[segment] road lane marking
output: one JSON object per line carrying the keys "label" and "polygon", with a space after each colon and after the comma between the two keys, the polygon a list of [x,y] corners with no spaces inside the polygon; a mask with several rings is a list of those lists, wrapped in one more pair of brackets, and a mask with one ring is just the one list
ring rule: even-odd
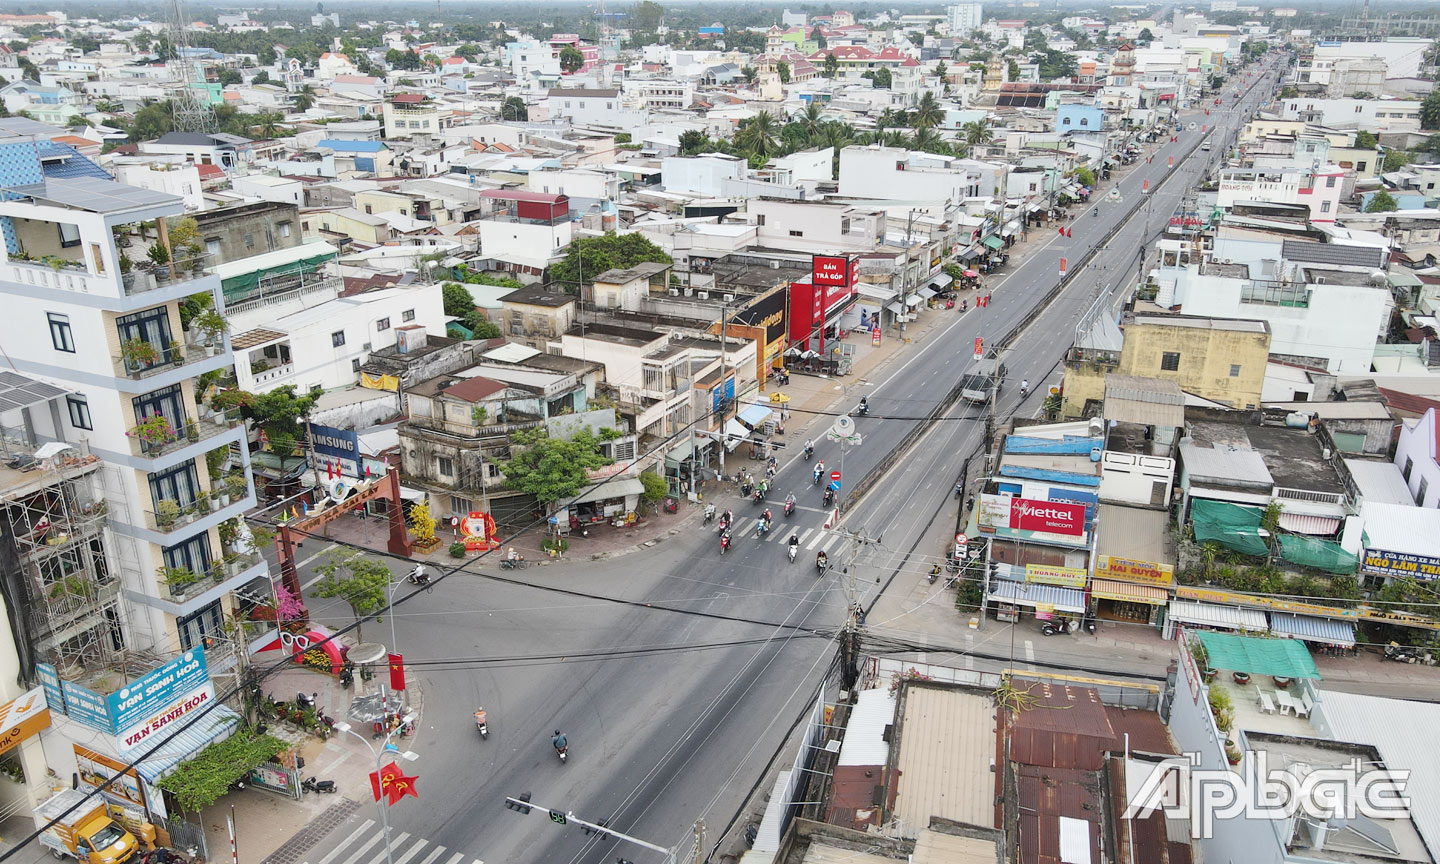
{"label": "road lane marking", "polygon": [[427,845],[428,841],[421,837],[414,846],[395,862],[395,864],[405,864],[423,848]]}
{"label": "road lane marking", "polygon": [[445,864],[459,864],[459,863],[463,857],[463,853],[455,853],[452,858],[450,858]]}
{"label": "road lane marking", "polygon": [[841,536],[833,533],[821,548],[821,551],[828,551],[831,545]]}
{"label": "road lane marking", "polygon": [[319,864],[330,864],[337,857],[338,857],[348,844],[363,835],[367,831],[375,824],[374,820],[366,820],[361,826],[341,841],[338,846],[321,859]]}
{"label": "road lane marking", "polygon": [[802,544],[808,540],[815,529],[811,528],[806,528],[799,538],[799,539]]}
{"label": "road lane marking", "polygon": [[422,862],[422,864],[430,864],[440,856],[445,851],[445,847],[441,846],[438,846],[432,850]]}
{"label": "road lane marking", "polygon": [[383,832],[372,837],[362,846],[343,862],[343,864],[353,864],[366,852],[373,846],[382,839]]}
{"label": "road lane marking", "polygon": [[1033,664],[1035,659],[1035,654],[1033,642],[1028,639],[1024,641],[1024,651],[1026,662],[1029,664]]}
{"label": "road lane marking", "polygon": [[399,836],[392,839],[390,843],[390,848],[381,850],[377,855],[368,862],[368,864],[378,864],[392,854],[393,848],[399,846],[405,842],[410,836],[408,832],[402,832]]}

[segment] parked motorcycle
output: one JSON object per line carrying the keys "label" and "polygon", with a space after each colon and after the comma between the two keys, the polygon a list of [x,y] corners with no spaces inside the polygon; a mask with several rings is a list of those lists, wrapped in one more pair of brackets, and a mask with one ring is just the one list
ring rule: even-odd
{"label": "parked motorcycle", "polygon": [[1072,619],[1060,618],[1055,618],[1041,623],[1041,633],[1046,636],[1051,636],[1059,634],[1067,634],[1076,632],[1079,628],[1079,622]]}
{"label": "parked motorcycle", "polygon": [[338,791],[335,781],[331,780],[318,780],[313,776],[302,781],[302,789],[306,791],[331,794],[335,793]]}

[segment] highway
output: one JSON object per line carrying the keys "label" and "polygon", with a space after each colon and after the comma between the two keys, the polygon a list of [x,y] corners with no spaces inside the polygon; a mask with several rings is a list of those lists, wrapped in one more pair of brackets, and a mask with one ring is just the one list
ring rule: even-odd
{"label": "highway", "polygon": [[[778,514],[786,492],[794,490],[803,509],[776,528],[802,534],[801,560],[788,564],[781,539],[758,541],[752,526],[759,509],[737,498],[720,502],[741,517],[733,551],[722,557],[713,530],[700,528],[617,559],[501,573],[492,564],[459,572],[406,602],[397,619],[399,649],[423,673],[423,729],[415,742],[421,798],[393,808],[392,832],[492,864],[613,862],[619,854],[639,864],[664,860],[657,852],[590,837],[539,812],[525,816],[504,808],[503,797],[529,791],[536,801],[668,847],[688,848],[697,816],[715,833],[729,820],[836,660],[834,633],[844,619],[851,580],[837,571],[818,579],[813,554],[824,547],[837,562],[849,560],[851,540],[821,529],[820,487],[811,483],[811,466],[792,454],[776,479],[769,505]],[[1250,88],[1243,109],[1186,119],[1216,125],[1204,134],[1218,141],[1213,152],[1200,151],[1198,128],[1155,150],[1153,164],[1142,161],[1119,183],[1120,201],[1102,197],[1097,216],[1085,211],[1071,222],[1074,238],[1052,240],[1012,264],[987,309],[960,314],[870,381],[849,381],[835,410],[849,410],[861,394],[869,395],[870,415],[856,421],[864,442],[843,455],[847,485],[881,462],[967,369],[975,336],[990,342],[1022,322],[1028,324],[1003,358],[1011,371],[998,406],[1000,416],[1039,409],[1039,392],[1021,406],[1017,381],[1057,382],[1059,362],[1071,343],[1075,321],[1103,286],[1134,272],[1138,249],[1162,227],[1175,207],[1275,81],[1274,57],[1264,82]],[[972,407],[956,406],[844,516],[843,528],[879,541],[861,553],[852,588],[867,606],[890,579],[923,578],[911,551],[932,518],[953,519],[952,489],[964,458],[979,446],[984,424]],[[1059,258],[1077,261],[1116,225],[1117,232],[1091,265],[1074,274],[1064,292],[1038,316],[1034,305],[1057,284]],[[840,445],[820,436],[830,417],[820,417],[811,429],[828,469],[841,466]],[[557,727],[569,736],[572,760],[561,766],[548,742]],[[490,712],[491,738],[479,741],[470,716],[479,704]],[[333,602],[309,598],[315,616],[346,620]],[[317,852],[308,861],[347,864],[343,849],[327,861]],[[427,864],[425,849],[417,849],[404,864]],[[1148,213],[1141,187],[1148,180],[1153,191]]]}

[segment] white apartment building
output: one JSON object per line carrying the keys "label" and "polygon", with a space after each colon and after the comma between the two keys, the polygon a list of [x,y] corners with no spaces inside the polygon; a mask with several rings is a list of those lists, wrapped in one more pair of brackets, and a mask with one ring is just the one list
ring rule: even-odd
{"label": "white apartment building", "polygon": [[[116,231],[134,231],[140,223],[184,215],[182,199],[97,178],[40,178],[38,182],[9,186],[9,199],[0,203],[0,221],[5,227],[0,282],[8,313],[0,323],[0,336],[16,369],[70,391],[60,431],[66,441],[79,442],[105,464],[106,519],[115,541],[110,565],[120,584],[121,609],[128,649],[168,654],[198,646],[210,635],[223,636],[222,622],[234,606],[232,591],[267,573],[264,559],[221,535],[220,526],[255,504],[243,427],[237,417],[217,413],[197,402],[196,377],[232,365],[228,335],[209,348],[180,328],[179,301],[198,293],[209,294],[221,309],[220,279],[183,263],[174,275],[122,272]],[[49,257],[66,262],[57,267],[38,260]],[[154,242],[169,243],[164,230]]]}
{"label": "white apartment building", "polygon": [[661,163],[662,181],[666,191],[709,197],[719,197],[723,195],[725,181],[740,179],[746,176],[748,166],[744,159],[724,154],[703,154],[698,156],[674,156],[664,158]]}
{"label": "white apartment building", "polygon": [[900,148],[851,146],[842,149],[840,156],[839,196],[866,199],[887,199],[917,202],[932,202],[943,211],[943,203],[958,204],[969,198],[998,195],[1003,190],[1005,167],[972,160],[964,160]]}
{"label": "white apartment building", "polygon": [[753,199],[748,202],[748,214],[757,228],[757,244],[762,247],[817,253],[871,252],[884,241],[887,218],[883,211],[865,209],[845,204],[762,199]]}
{"label": "white apartment building", "polygon": [[1226,168],[1221,170],[1217,206],[1227,209],[1237,202],[1263,202],[1307,205],[1311,222],[1333,223],[1339,211],[1339,202],[1345,190],[1344,178],[1345,170],[1335,165],[1323,165],[1316,168]]}
{"label": "white apartment building", "polygon": [[946,6],[946,18],[950,34],[956,37],[967,36],[980,28],[983,22],[983,13],[982,4],[978,2],[968,2]]}
{"label": "white apartment building", "polygon": [[561,73],[558,55],[547,42],[542,42],[532,39],[508,43],[505,47],[504,64],[509,67],[512,75],[517,81],[525,82],[534,77],[559,77]]}
{"label": "white apartment building", "polygon": [[1300,97],[1281,101],[1281,119],[1310,122],[1337,129],[1359,129],[1374,132],[1420,131],[1420,102],[1404,100],[1366,99],[1323,99]]}
{"label": "white apartment building", "polygon": [[1429,408],[1423,416],[1403,423],[1397,440],[1394,463],[1399,468],[1417,507],[1440,508],[1440,419],[1435,408]]}
{"label": "white apartment building", "polygon": [[202,185],[197,165],[181,158],[129,157],[115,157],[113,167],[117,181],[132,186],[182,198],[186,211],[198,211],[205,207]]}

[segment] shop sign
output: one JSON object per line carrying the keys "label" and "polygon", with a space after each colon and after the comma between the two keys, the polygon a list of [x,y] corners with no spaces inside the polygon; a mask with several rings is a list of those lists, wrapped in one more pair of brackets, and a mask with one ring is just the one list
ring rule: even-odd
{"label": "shop sign", "polygon": [[[1123,583],[1108,582],[1097,578],[1091,585],[1091,597],[1098,599],[1105,599],[1128,603],[1144,603],[1152,605],[1166,605],[1169,600],[1168,594],[1163,593],[1157,598],[1139,596],[1133,591],[1123,590]],[[1110,584],[1116,586],[1114,589],[1109,588]]]}
{"label": "shop sign", "polygon": [[1360,620],[1397,624],[1403,626],[1419,627],[1432,630],[1440,630],[1440,621],[1430,619],[1397,610],[1378,609],[1371,607],[1362,607],[1359,611]]}
{"label": "shop sign", "polygon": [[95,789],[115,778],[101,794],[141,807],[146,806],[142,786],[134,769],[128,769],[123,762],[74,744],[73,748],[76,759],[79,782]]}
{"label": "shop sign", "polygon": [[63,715],[66,711],[60,678],[56,669],[53,665],[44,663],[35,663],[36,675],[45,691],[47,704],[50,710]]}
{"label": "shop sign", "polygon": [[1359,610],[1355,608],[1347,608],[1285,600],[1263,596],[1235,593],[1217,590],[1181,586],[1176,588],[1176,597],[1180,599],[1201,601],[1225,605],[1237,605],[1255,607],[1318,617],[1353,619],[1360,617]]}
{"label": "shop sign", "polygon": [[767,345],[783,344],[786,336],[785,312],[788,300],[786,290],[777,289],[757,299],[731,317],[732,323],[746,327],[763,328],[765,332],[764,341]]}
{"label": "shop sign", "polygon": [[5,704],[0,706],[0,754],[5,753],[17,745],[50,725],[50,715],[46,705],[43,687],[37,687]]}
{"label": "shop sign", "polygon": [[812,259],[812,283],[818,286],[847,287],[854,283],[858,274],[858,258],[850,258],[846,256],[828,256],[814,255]]}
{"label": "shop sign", "polygon": [[1421,580],[1440,579],[1440,558],[1404,553],[1399,553],[1376,549],[1366,548],[1361,571],[1367,574],[1391,577],[1405,577]]}
{"label": "shop sign", "polygon": [[988,494],[982,496],[978,517],[980,526],[1076,536],[1083,536],[1085,532],[1085,505]]}
{"label": "shop sign", "polygon": [[177,657],[109,696],[110,718],[116,731],[133,726],[144,717],[175,701],[179,695],[189,693],[210,681],[203,650],[196,648]]}
{"label": "shop sign", "polygon": [[163,734],[166,729],[194,714],[214,701],[214,685],[207,679],[201,687],[184,694],[173,701],[163,705],[152,713],[141,714],[139,721],[127,727],[122,727],[117,733],[118,746],[124,751],[130,751],[143,746],[152,734]]}
{"label": "shop sign", "polygon": [[1134,583],[1164,587],[1172,586],[1174,579],[1173,567],[1169,565],[1103,555],[1096,555],[1095,575],[1099,578],[1107,578]]}
{"label": "shop sign", "polygon": [[1044,565],[1026,564],[1025,569],[1025,582],[1052,585],[1075,588],[1084,588],[1087,580],[1087,571],[1082,568],[1076,568]]}

